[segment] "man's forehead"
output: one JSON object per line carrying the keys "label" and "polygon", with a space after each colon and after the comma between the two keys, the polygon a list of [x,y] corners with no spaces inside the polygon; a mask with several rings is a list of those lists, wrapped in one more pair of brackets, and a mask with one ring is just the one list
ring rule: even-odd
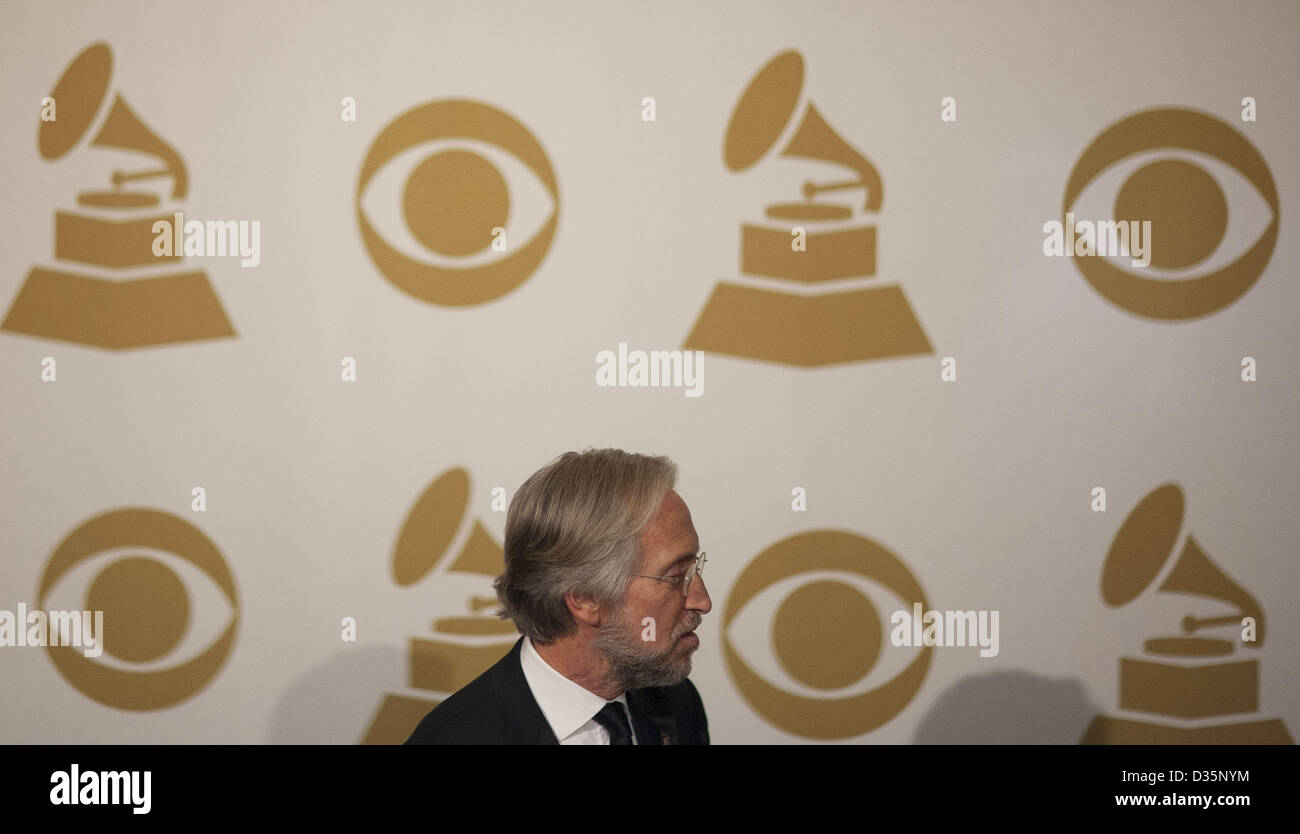
{"label": "man's forehead", "polygon": [[692,554],[698,550],[699,540],[687,505],[675,491],[670,491],[662,503],[654,520],[642,536],[642,543],[646,550],[646,555],[660,563],[670,563],[685,555]]}

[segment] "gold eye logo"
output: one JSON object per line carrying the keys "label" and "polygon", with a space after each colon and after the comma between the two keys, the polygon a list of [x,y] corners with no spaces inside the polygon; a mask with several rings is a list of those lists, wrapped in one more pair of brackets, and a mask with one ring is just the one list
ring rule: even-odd
{"label": "gold eye logo", "polygon": [[1279,200],[1273,177],[1262,157],[1244,136],[1217,118],[1187,109],[1157,109],[1134,114],[1109,127],[1089,145],[1074,166],[1066,186],[1063,212],[1068,215],[1087,184],[1119,160],[1137,154],[1164,151],[1131,174],[1119,189],[1114,206],[1115,221],[1149,220],[1152,240],[1151,267],[1170,271],[1183,270],[1206,261],[1225,239],[1230,213],[1220,183],[1201,165],[1183,157],[1184,152],[1203,154],[1232,167],[1254,186],[1271,210],[1271,221],[1254,245],[1236,260],[1203,276],[1144,277],[1130,273],[1099,257],[1075,257],[1075,264],[1095,290],[1111,302],[1138,315],[1161,320],[1189,320],[1221,310],[1247,292],[1266,268],[1279,235]]}
{"label": "gold eye logo", "polygon": [[[131,554],[115,559],[97,573],[85,596],[85,608],[104,611],[102,642],[105,653],[120,662],[120,666],[110,666],[85,657],[80,649],[65,645],[46,648],[61,675],[83,694],[107,706],[128,710],[155,710],[174,705],[194,695],[216,676],[231,651],[238,625],[238,600],[232,574],[216,546],[199,530],[175,515],[147,509],[118,509],[91,519],[69,534],[53,553],[41,578],[38,595],[42,608],[57,584],[78,565],[105,551],[127,551]],[[148,550],[170,553],[201,572],[217,587],[231,608],[230,622],[222,634],[197,656],[168,668],[157,668],[157,663],[176,649],[196,618],[191,614],[191,597],[178,573],[155,555],[141,555]]]}
{"label": "gold eye logo", "polygon": [[804,688],[833,693],[864,679],[881,661],[885,626],[878,609],[856,586],[844,579],[865,579],[888,590],[910,605],[916,602],[928,606],[922,589],[910,570],[889,551],[869,539],[847,532],[826,530],[801,533],[778,542],[754,558],[737,580],[726,603],[722,624],[724,660],[736,687],[759,714],[782,730],[812,739],[839,739],[860,735],[884,725],[904,709],[920,689],[932,658],[932,646],[922,647],[906,667],[872,689],[854,694],[816,697],[794,693],[772,684],[736,650],[729,629],[739,613],[761,594],[786,580],[808,573],[810,581],[785,594],[770,622],[771,646],[782,670]]}
{"label": "gold eye logo", "polygon": [[[465,100],[441,100],[421,105],[395,118],[376,138],[363,163],[356,196],[357,212],[363,242],[373,262],[390,282],[406,293],[427,302],[447,306],[470,306],[493,300],[517,288],[536,270],[551,245],[558,224],[559,200],[555,174],[543,148],[520,121],[486,104]],[[400,207],[412,245],[442,258],[436,263],[413,256],[382,236],[363,210],[363,197],[384,164],[418,146],[432,143],[439,146],[420,161],[406,179]],[[512,206],[512,191],[498,166],[488,155],[503,152],[521,163],[539,181],[551,205],[550,214],[533,237],[520,247],[504,241]],[[490,249],[510,253],[490,261],[477,256]]]}

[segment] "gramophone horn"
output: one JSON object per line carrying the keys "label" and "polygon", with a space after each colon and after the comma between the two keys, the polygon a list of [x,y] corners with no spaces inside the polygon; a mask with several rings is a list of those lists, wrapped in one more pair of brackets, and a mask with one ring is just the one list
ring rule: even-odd
{"label": "gramophone horn", "polygon": [[[43,157],[52,160],[63,156],[90,130],[107,97],[112,65],[111,51],[105,43],[96,43],[75,58],[57,83],[51,95],[55,100],[59,118],[50,122],[41,122],[37,145]],[[145,125],[119,94],[114,99],[101,128],[92,143],[98,147],[112,147],[151,154],[165,164],[162,169],[133,173],[116,172],[113,185],[119,186],[127,180],[169,176],[173,178],[172,197],[180,200],[186,196],[188,181],[186,169],[177,151]]]}
{"label": "gramophone horn", "polygon": [[462,468],[453,468],[439,476],[417,500],[408,514],[395,547],[392,562],[393,578],[399,586],[408,586],[417,582],[431,570],[446,552],[459,527],[469,501],[469,474]]}
{"label": "gramophone horn", "polygon": [[1197,618],[1189,615],[1183,619],[1183,630],[1190,634],[1201,628],[1240,623],[1241,619],[1248,616],[1254,619],[1256,626],[1256,639],[1247,644],[1257,648],[1262,646],[1266,634],[1262,609],[1256,599],[1218,568],[1204,552],[1196,541],[1189,535],[1182,554],[1160,587],[1161,591],[1190,594],[1219,600],[1238,606],[1238,612],[1230,617]]}
{"label": "gramophone horn", "polygon": [[105,43],[96,43],[89,47],[74,59],[56,84],[51,94],[56,103],[58,117],[53,121],[42,121],[39,129],[38,146],[43,159],[54,160],[66,154],[89,129],[107,96],[112,67],[111,51]]}
{"label": "gramophone horn", "polygon": [[[724,160],[730,171],[739,172],[753,165],[773,148],[790,123],[800,99],[804,76],[804,63],[798,51],[788,51],[779,54],[761,68],[744,91],[732,114],[724,142]],[[881,178],[872,163],[840,137],[810,102],[790,140],[781,151],[781,155],[833,162],[858,172],[859,179],[827,184],[804,183],[804,197],[810,201],[818,192],[861,187],[867,192],[864,210],[879,211],[883,199]],[[777,215],[785,217],[785,206]]]}
{"label": "gramophone horn", "polygon": [[1103,568],[1101,582],[1102,597],[1110,606],[1121,606],[1133,600],[1154,581],[1164,563],[1173,553],[1184,516],[1184,498],[1179,486],[1170,483],[1153,490],[1130,513],[1114,539]]}
{"label": "gramophone horn", "polygon": [[860,187],[866,189],[866,199],[862,209],[870,211],[880,211],[883,199],[883,186],[879,173],[871,162],[859,153],[830,126],[810,101],[798,128],[783,151],[782,155],[835,162],[857,171],[860,179],[828,184],[804,183],[804,194],[807,199],[812,199],[817,192]]}
{"label": "gramophone horn", "polygon": [[724,161],[731,171],[738,172],[752,166],[774,145],[789,122],[798,103],[804,75],[803,59],[798,52],[793,50],[779,54],[767,63],[754,77],[742,95],[732,115],[724,142]]}
{"label": "gramophone horn", "polygon": [[[400,586],[409,586],[419,581],[442,559],[460,527],[469,503],[470,480],[466,469],[456,467],[442,474],[429,486],[412,507],[403,526],[394,550],[392,565],[394,579]],[[476,573],[495,578],[504,570],[502,549],[477,519],[472,524],[464,544],[446,569],[459,573]]]}
{"label": "gramophone horn", "polygon": [[172,198],[183,199],[187,192],[188,178],[186,169],[178,153],[144,124],[126,103],[122,96],[117,95],[105,123],[92,144],[101,147],[113,147],[150,153],[165,163],[164,169],[129,174],[118,173],[114,175],[114,184],[119,185],[126,180],[168,176],[173,178]]}

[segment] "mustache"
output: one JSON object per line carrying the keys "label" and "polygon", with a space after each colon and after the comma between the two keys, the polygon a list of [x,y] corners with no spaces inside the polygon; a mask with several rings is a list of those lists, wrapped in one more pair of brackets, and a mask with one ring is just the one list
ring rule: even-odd
{"label": "mustache", "polygon": [[695,631],[702,624],[702,615],[697,612],[692,612],[688,620],[682,623],[674,632],[672,636],[674,641],[689,632]]}

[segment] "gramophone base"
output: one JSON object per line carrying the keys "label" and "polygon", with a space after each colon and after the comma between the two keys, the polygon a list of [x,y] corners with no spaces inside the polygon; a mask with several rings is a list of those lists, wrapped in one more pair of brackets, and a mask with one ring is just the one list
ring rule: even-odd
{"label": "gramophone base", "polygon": [[685,343],[686,348],[807,367],[927,353],[933,351],[900,287],[891,286],[815,295],[797,295],[722,282],[717,285]]}
{"label": "gramophone base", "polygon": [[1196,745],[1295,744],[1282,720],[1276,719],[1193,728],[1185,728],[1097,715],[1092,721],[1081,740],[1080,744],[1135,745]]}
{"label": "gramophone base", "polygon": [[876,228],[872,225],[825,232],[805,232],[805,250],[797,251],[792,248],[792,228],[773,228],[744,223],[742,230],[741,271],[745,274],[808,282],[874,276],[876,272]]}
{"label": "gramophone base", "polygon": [[235,336],[234,330],[205,273],[199,271],[136,279],[112,280],[36,267],[32,269],[0,328],[7,331],[114,350]]}
{"label": "gramophone base", "polygon": [[1255,712],[1258,708],[1258,660],[1253,660],[1193,666],[1185,666],[1122,656],[1120,660],[1118,708],[1128,711],[1156,714],[1181,719],[1201,719]]}
{"label": "gramophone base", "polygon": [[361,742],[367,745],[401,745],[408,739],[422,718],[441,702],[440,700],[416,698],[394,694],[387,694]]}
{"label": "gramophone base", "polygon": [[476,678],[502,658],[512,647],[514,641],[475,646],[435,639],[411,638],[409,649],[409,685],[417,689],[446,692],[456,692]]}

